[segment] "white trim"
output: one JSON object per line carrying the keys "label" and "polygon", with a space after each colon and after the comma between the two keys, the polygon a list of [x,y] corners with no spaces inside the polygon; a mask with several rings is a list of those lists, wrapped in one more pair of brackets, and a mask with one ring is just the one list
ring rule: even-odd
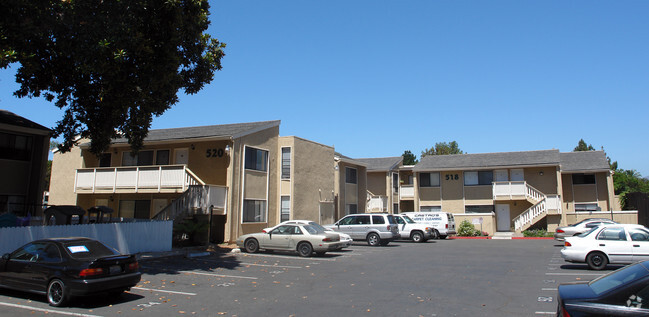
{"label": "white trim", "polygon": [[636,210],[624,210],[620,211],[578,211],[568,212],[565,214],[573,215],[594,214],[602,214],[606,215],[615,214],[636,214],[639,212]]}
{"label": "white trim", "polygon": [[495,212],[487,213],[468,213],[464,212],[466,213],[451,213],[455,216],[490,216],[495,217]]}

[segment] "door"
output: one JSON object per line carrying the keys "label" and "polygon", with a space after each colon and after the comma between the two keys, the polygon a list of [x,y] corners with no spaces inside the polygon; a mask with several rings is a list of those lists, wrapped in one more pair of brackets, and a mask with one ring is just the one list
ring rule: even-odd
{"label": "door", "polygon": [[187,148],[183,148],[181,149],[177,149],[174,151],[175,159],[175,164],[182,165],[187,165],[188,163],[188,150]]}
{"label": "door", "polygon": [[524,170],[522,169],[512,169],[511,172],[511,181],[524,181]]}
{"label": "door", "polygon": [[272,230],[269,234],[265,235],[264,241],[260,241],[261,243],[260,247],[264,248],[277,249],[288,249],[290,238],[291,240],[291,235],[295,233],[296,226],[290,225],[282,225]]}
{"label": "door", "polygon": [[628,232],[632,242],[633,250],[633,262],[649,260],[649,231],[641,228],[629,228]]}
{"label": "door", "polygon": [[506,170],[495,170],[494,173],[494,181],[497,182],[506,182],[509,180],[508,177],[508,171]]}
{"label": "door", "polygon": [[599,232],[596,239],[596,244],[594,247],[604,252],[608,257],[610,263],[632,263],[633,251],[632,241],[628,241],[624,227],[606,227]]}
{"label": "door", "polygon": [[502,232],[507,232],[511,231],[510,205],[506,204],[496,204],[495,207],[496,207],[497,227],[497,231]]}

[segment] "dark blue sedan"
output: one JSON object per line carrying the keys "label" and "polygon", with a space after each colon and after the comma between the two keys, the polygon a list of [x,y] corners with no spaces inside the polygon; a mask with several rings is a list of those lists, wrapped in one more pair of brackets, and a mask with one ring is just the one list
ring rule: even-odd
{"label": "dark blue sedan", "polygon": [[0,262],[0,287],[42,294],[46,295],[50,306],[62,306],[73,296],[90,295],[100,293],[106,293],[114,296],[118,296],[138,283],[141,278],[137,261],[134,255],[124,255],[98,241],[86,238],[54,238],[34,241],[23,246],[10,254],[4,254]]}
{"label": "dark blue sedan", "polygon": [[649,261],[644,261],[622,268],[589,282],[581,282],[565,284],[561,284],[558,289],[558,305],[557,316],[567,317],[596,316],[649,316]]}

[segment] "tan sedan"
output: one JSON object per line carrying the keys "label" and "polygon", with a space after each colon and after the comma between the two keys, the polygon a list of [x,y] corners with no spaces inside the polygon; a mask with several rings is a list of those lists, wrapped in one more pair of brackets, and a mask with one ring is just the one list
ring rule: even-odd
{"label": "tan sedan", "polygon": [[338,234],[334,233],[327,233],[320,228],[312,225],[304,224],[288,224],[278,226],[267,233],[263,232],[243,235],[237,238],[237,246],[245,252],[254,253],[260,250],[272,250],[295,251],[301,256],[306,257],[311,256],[314,251],[318,255],[322,255],[329,251],[340,249],[343,245]]}

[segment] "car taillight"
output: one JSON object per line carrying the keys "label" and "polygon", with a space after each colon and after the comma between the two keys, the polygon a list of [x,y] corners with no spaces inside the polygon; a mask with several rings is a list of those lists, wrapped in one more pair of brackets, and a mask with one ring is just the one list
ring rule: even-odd
{"label": "car taillight", "polygon": [[448,224],[447,225],[446,223],[445,228],[448,229]]}
{"label": "car taillight", "polygon": [[558,316],[565,317],[570,317],[570,315],[567,311],[563,305],[559,306],[561,307],[560,312]]}
{"label": "car taillight", "polygon": [[84,269],[79,273],[79,277],[86,277],[99,275],[103,274],[103,269],[101,268],[87,268],[89,269]]}
{"label": "car taillight", "polygon": [[324,242],[328,242],[332,241],[332,239],[328,237],[326,237],[321,240]]}
{"label": "car taillight", "polygon": [[572,245],[567,241],[565,241],[564,244],[565,247],[569,247]]}
{"label": "car taillight", "polygon": [[565,233],[565,231],[561,229],[556,229],[556,233]]}
{"label": "car taillight", "polygon": [[389,224],[387,227],[387,231],[391,231],[391,227]]}
{"label": "car taillight", "polygon": [[127,268],[128,268],[129,271],[137,271],[139,268],[139,263],[136,261],[137,262],[129,263]]}

